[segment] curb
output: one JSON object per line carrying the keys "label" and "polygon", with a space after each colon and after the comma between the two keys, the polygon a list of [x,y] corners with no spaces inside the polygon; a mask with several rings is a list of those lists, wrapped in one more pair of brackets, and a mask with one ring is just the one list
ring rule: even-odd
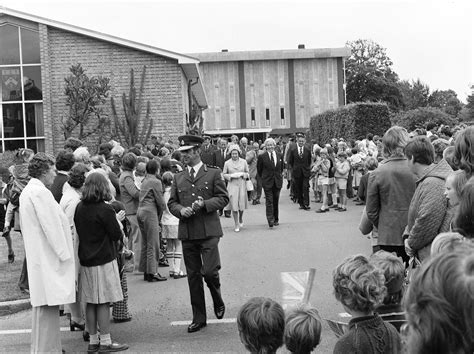
{"label": "curb", "polygon": [[22,300],[18,300],[10,301],[0,302],[0,316],[5,316],[13,314],[31,308],[31,306],[30,299],[20,299]]}

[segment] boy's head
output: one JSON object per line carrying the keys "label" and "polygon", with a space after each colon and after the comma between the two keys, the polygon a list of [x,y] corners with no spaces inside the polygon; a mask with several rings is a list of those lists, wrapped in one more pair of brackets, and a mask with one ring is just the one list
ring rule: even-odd
{"label": "boy's head", "polygon": [[285,324],[284,341],[287,349],[292,353],[300,353],[300,354],[312,352],[320,342],[322,328],[319,314],[316,309],[305,304],[303,304],[291,309],[287,313]]}
{"label": "boy's head", "polygon": [[242,306],[237,316],[237,323],[241,340],[247,350],[253,353],[274,353],[278,348],[282,346],[285,322],[285,318],[283,309],[281,305],[269,298],[258,297],[254,297]]}
{"label": "boy's head", "polygon": [[141,176],[139,177],[145,176],[146,172],[146,163],[144,162],[139,162],[138,164],[137,162],[135,173],[136,176]]}
{"label": "boy's head", "polygon": [[378,162],[376,158],[372,157],[368,157],[365,162],[365,167],[366,167],[368,171],[372,171],[376,169],[378,166]]}
{"label": "boy's head", "polygon": [[369,315],[383,300],[386,292],[384,276],[380,270],[370,263],[366,257],[362,255],[355,255],[347,258],[333,270],[333,283],[335,298],[350,312],[358,312]]}
{"label": "boy's head", "polygon": [[402,298],[405,269],[403,262],[400,258],[391,253],[381,250],[372,255],[370,258],[370,262],[377,268],[383,272],[385,279],[385,286],[387,289],[387,293],[384,299],[384,304],[399,304]]}

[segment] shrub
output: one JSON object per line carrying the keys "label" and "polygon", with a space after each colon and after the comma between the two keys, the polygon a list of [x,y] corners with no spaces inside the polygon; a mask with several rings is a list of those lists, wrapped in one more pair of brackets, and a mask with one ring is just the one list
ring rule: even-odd
{"label": "shrub", "polygon": [[397,114],[392,118],[392,122],[397,125],[405,127],[408,131],[412,131],[418,128],[425,128],[428,123],[434,123],[438,125],[444,124],[442,125],[454,126],[458,123],[458,119],[450,115],[439,109],[430,107],[422,107]]}
{"label": "shrub", "polygon": [[17,150],[12,151],[8,150],[0,154],[0,166],[6,168],[7,168],[15,164],[15,158]]}
{"label": "shrub", "polygon": [[382,136],[391,125],[388,106],[384,103],[375,103],[353,103],[333,110],[329,110],[315,116],[311,117],[310,126],[310,137],[320,144],[324,144],[329,142],[331,138],[343,138],[347,140],[354,139],[362,139],[369,133]]}

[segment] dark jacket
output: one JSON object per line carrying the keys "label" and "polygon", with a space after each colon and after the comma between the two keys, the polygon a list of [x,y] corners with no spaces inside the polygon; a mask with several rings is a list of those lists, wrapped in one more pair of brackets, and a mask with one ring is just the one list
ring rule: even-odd
{"label": "dark jacket", "polygon": [[276,159],[277,161],[276,166],[271,160],[268,152],[265,152],[258,156],[257,165],[257,174],[261,177],[262,181],[262,187],[265,189],[269,189],[274,186],[279,189],[283,188],[282,187],[282,183],[283,179],[282,175],[284,164],[282,155],[276,151]]}
{"label": "dark jacket", "polygon": [[52,185],[51,184],[50,190],[53,195],[55,200],[59,203],[63,194],[63,188],[64,184],[68,181],[69,177],[67,174],[62,173],[58,173],[55,178]]}
{"label": "dark jacket", "polygon": [[408,221],[408,211],[413,194],[415,190],[415,184],[416,178],[409,169],[406,158],[398,157],[393,157],[382,161],[377,169],[370,173],[368,183],[366,206],[367,216],[374,226],[378,228],[379,234],[378,241],[380,245],[393,246],[403,246],[403,234]]}
{"label": "dark jacket", "polygon": [[222,170],[225,162],[227,160],[231,157],[227,155],[226,150],[224,150],[223,154],[221,149],[216,149],[214,152],[212,165],[218,167]]}
{"label": "dark jacket", "polygon": [[75,213],[74,222],[79,239],[79,247],[78,252],[80,264],[88,267],[102,265],[110,262],[115,259],[117,255],[115,242],[120,240],[122,236],[122,232],[116,218],[116,214],[112,206],[104,202],[96,203],[86,203],[82,201],[78,204]]}
{"label": "dark jacket", "polygon": [[292,169],[292,176],[295,178],[299,178],[304,177],[309,178],[311,173],[311,152],[307,145],[303,146],[303,153],[301,158],[299,152],[299,146],[297,145],[290,150],[289,149],[288,163]]}
{"label": "dark jacket", "polygon": [[349,323],[349,331],[342,336],[335,345],[333,354],[348,354],[352,353],[369,354],[387,354],[400,353],[402,348],[400,336],[395,327],[389,323],[383,321],[380,316],[376,315],[356,318],[352,319]]}
{"label": "dark jacket", "polygon": [[[178,237],[182,240],[194,240],[205,239],[211,237],[219,237],[223,235],[218,212],[217,211],[224,208],[229,201],[227,190],[220,169],[207,166],[204,163],[196,175],[193,182],[190,176],[187,168],[174,176],[174,181],[170,193],[170,198],[168,202],[168,207],[171,213],[179,219]],[[180,212],[183,207],[191,207],[193,202],[200,196],[204,199],[204,207],[188,218],[183,218]]]}
{"label": "dark jacket", "polygon": [[201,159],[204,164],[214,166],[214,153],[216,150],[216,146],[209,144],[209,145],[205,147],[203,145],[201,148]]}

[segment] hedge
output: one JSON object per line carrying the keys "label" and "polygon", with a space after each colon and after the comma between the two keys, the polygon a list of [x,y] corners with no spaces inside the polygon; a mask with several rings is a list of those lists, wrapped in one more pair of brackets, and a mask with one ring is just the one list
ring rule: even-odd
{"label": "hedge", "polygon": [[458,123],[458,119],[452,116],[437,108],[427,107],[422,107],[424,108],[419,108],[400,113],[396,115],[392,118],[393,123],[405,127],[408,131],[412,131],[418,128],[426,128],[427,123],[434,123],[439,126],[440,125],[447,125],[452,127]]}
{"label": "hedge", "polygon": [[333,110],[329,110],[315,116],[311,117],[310,126],[310,138],[320,144],[324,144],[329,143],[331,138],[343,138],[347,140],[354,139],[364,139],[368,133],[382,136],[391,125],[389,109],[385,103],[378,103],[362,102],[347,105]]}

